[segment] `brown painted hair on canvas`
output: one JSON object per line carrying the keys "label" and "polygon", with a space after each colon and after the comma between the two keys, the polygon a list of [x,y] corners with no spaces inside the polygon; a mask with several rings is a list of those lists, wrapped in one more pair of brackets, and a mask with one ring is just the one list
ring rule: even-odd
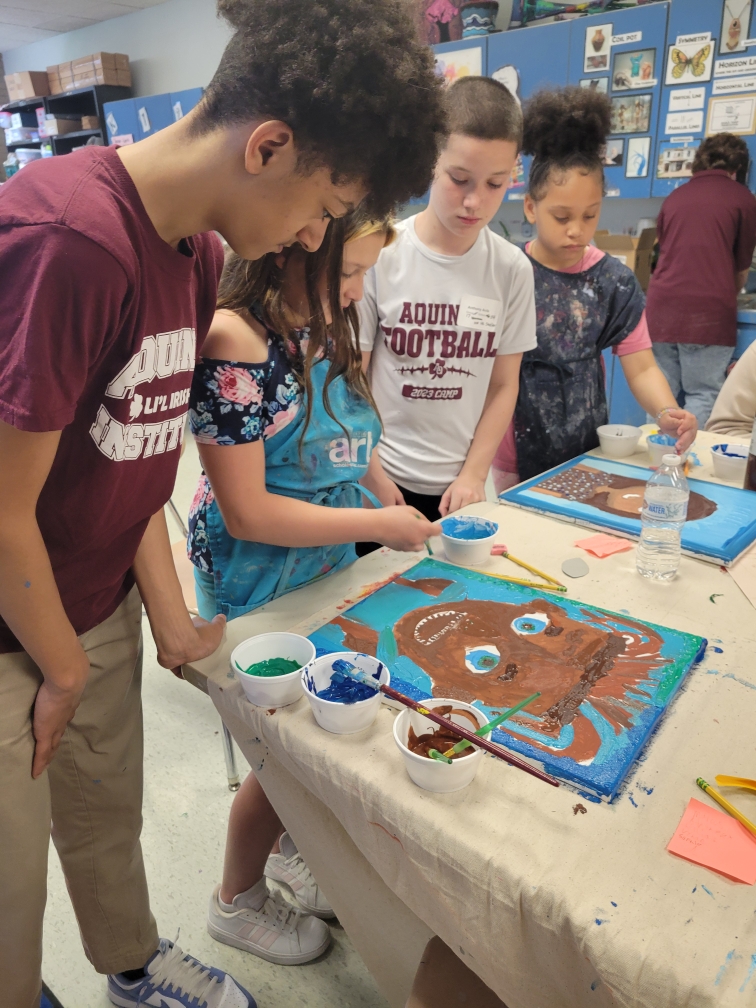
{"label": "brown painted hair on canvas", "polygon": [[335,184],[358,181],[367,187],[366,208],[378,219],[405,201],[426,191],[446,130],[442,84],[434,72],[433,52],[419,40],[406,0],[309,0],[305,3],[276,0],[218,0],[218,12],[235,30],[197,110],[196,129],[203,132],[263,118],[281,120],[292,129],[302,172],[329,167]]}
{"label": "brown painted hair on canvas", "polygon": [[445,94],[450,135],[454,133],[482,140],[499,140],[515,142],[520,148],[522,138],[522,114],[518,102],[504,85],[490,77],[474,76],[464,76],[455,81],[447,90]]}

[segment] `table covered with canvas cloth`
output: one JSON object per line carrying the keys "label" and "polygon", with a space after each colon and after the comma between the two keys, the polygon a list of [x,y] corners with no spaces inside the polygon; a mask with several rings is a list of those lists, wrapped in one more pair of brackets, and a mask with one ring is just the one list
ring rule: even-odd
{"label": "table covered with canvas cloth", "polygon": [[[710,645],[612,804],[592,803],[566,787],[554,788],[487,755],[472,785],[456,793],[440,795],[420,790],[409,779],[391,733],[395,711],[383,706],[372,728],[352,736],[331,735],[316,725],[306,699],[272,713],[249,704],[228,669],[229,650],[242,639],[268,630],[293,629],[306,634],[358,599],[360,592],[420,559],[382,549],[322,583],[302,589],[229,624],[227,644],[211,658],[185,669],[185,676],[209,693],[392,1008],[403,1008],[423,947],[434,932],[511,1008],[725,1008],[756,1005],[756,889],[673,856],[665,850],[691,797],[710,802],[696,787],[694,778],[728,774],[756,778],[756,620],[753,608],[724,568],[683,556],[678,577],[670,584],[651,583],[636,574],[634,549],[599,561],[573,546],[588,533],[578,526],[509,506],[486,502],[464,510],[499,522],[499,538],[517,556],[569,583],[569,597],[708,638]],[[591,570],[573,582],[560,573],[562,561],[583,555]],[[517,576],[524,573],[499,556],[482,569]],[[695,475],[707,479],[708,437],[699,434],[697,449],[705,465]],[[755,820],[756,797],[739,793],[735,802]]]}

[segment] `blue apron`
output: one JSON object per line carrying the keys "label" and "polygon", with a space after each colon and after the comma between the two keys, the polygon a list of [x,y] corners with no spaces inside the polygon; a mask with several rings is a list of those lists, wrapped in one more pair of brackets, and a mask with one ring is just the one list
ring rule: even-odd
{"label": "blue apron", "polygon": [[[336,377],[328,386],[328,397],[332,412],[343,424],[350,436],[328,415],[323,402],[323,388],[330,363],[325,359],[315,363],[311,369],[312,407],[310,422],[304,435],[305,413],[304,404],[287,427],[264,441],[267,492],[300,499],[320,506],[352,508],[362,506],[363,495],[380,508],[378,500],[356,482],[366,474],[372,451],[379,440],[381,429],[375,410],[365,399],[352,391],[343,376]],[[356,559],[354,543],[316,547],[287,547],[236,539],[229,534],[217,503],[214,499],[206,512],[206,529],[213,560],[213,574],[194,569],[201,615],[208,615],[214,597],[215,611],[233,619],[295,589],[342,568]]]}

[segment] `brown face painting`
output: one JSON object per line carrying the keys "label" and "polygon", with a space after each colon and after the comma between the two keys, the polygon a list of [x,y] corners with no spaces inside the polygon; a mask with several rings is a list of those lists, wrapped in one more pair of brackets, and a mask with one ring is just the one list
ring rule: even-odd
{"label": "brown face painting", "polygon": [[[645,486],[631,478],[604,472],[581,463],[557,474],[532,487],[533,492],[580,502],[597,508],[602,511],[623,517],[640,517],[643,501]],[[717,511],[716,503],[696,492],[690,492],[687,520],[692,521],[707,517]]]}
{"label": "brown face painting", "polygon": [[[662,640],[652,628],[622,616],[622,631],[615,628],[611,615],[584,612],[590,623],[571,618],[565,610],[549,598],[536,598],[519,605],[496,601],[473,600],[425,605],[406,614],[393,627],[398,654],[407,656],[431,677],[433,695],[470,702],[477,699],[490,708],[504,710],[538,690],[542,695],[527,708],[530,717],[516,716],[507,723],[507,730],[516,735],[518,722],[556,741],[565,725],[573,725],[574,741],[559,753],[580,762],[592,760],[602,744],[594,725],[580,712],[580,705],[589,697],[592,706],[611,724],[617,735],[630,727],[633,714],[645,707],[642,701],[627,694],[641,694],[650,672],[670,663],[660,655]],[[377,632],[342,615],[335,620],[345,633],[344,649],[376,653]],[[421,579],[413,583],[423,595],[437,594],[436,583],[426,593]],[[527,741],[538,747],[539,743],[528,736]]]}

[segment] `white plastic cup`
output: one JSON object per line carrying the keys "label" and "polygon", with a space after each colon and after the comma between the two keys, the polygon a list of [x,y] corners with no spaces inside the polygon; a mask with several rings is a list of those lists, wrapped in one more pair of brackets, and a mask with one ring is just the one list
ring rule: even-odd
{"label": "white plastic cup", "polygon": [[[484,564],[490,557],[491,551],[499,527],[497,523],[481,517],[469,515],[454,515],[443,519],[441,523],[442,530],[441,539],[447,559],[454,563],[464,566]],[[471,530],[486,534],[479,538],[462,538],[458,533],[465,530]]]}
{"label": "white plastic cup", "polygon": [[635,451],[642,432],[640,428],[634,426],[621,424],[608,424],[597,427],[597,431],[602,452],[609,457],[620,458],[632,455]]}
{"label": "white plastic cup", "polygon": [[[282,632],[271,632],[249,638],[239,644],[232,652],[230,662],[232,670],[241,684],[248,700],[254,705],[271,709],[288,705],[297,701],[302,696],[302,670],[316,658],[315,646],[306,638],[297,634]],[[300,667],[292,672],[272,677],[260,677],[242,671],[252,665],[273,658],[291,659],[300,663]]]}
{"label": "white plastic cup", "polygon": [[[472,747],[465,751],[469,754],[454,759],[451,764],[416,754],[407,747],[409,729],[411,725],[417,736],[436,730],[439,726],[428,718],[409,708],[402,711],[395,719],[393,727],[394,740],[403,757],[408,774],[415,784],[426,790],[438,793],[454,792],[468,786],[474,778],[485,751]],[[482,727],[489,720],[483,711],[469,704],[452,699],[435,698],[422,702],[429,709],[450,704],[453,709],[470,711]],[[469,730],[475,730],[468,718],[451,713],[451,721]]]}
{"label": "white plastic cup", "polygon": [[714,474],[720,479],[736,482],[742,484],[745,477],[749,453],[749,447],[735,444],[719,444],[713,446],[711,450]]}
{"label": "white plastic cup", "polygon": [[354,734],[367,728],[374,722],[380,707],[382,695],[378,690],[373,697],[350,704],[326,700],[317,696],[317,692],[324,690],[330,685],[334,662],[339,659],[345,660],[371,676],[380,673],[376,681],[379,685],[389,685],[390,677],[388,667],[373,656],[355,652],[339,652],[321,656],[301,671],[301,686],[310,704],[316,721],[323,729],[336,734]]}

